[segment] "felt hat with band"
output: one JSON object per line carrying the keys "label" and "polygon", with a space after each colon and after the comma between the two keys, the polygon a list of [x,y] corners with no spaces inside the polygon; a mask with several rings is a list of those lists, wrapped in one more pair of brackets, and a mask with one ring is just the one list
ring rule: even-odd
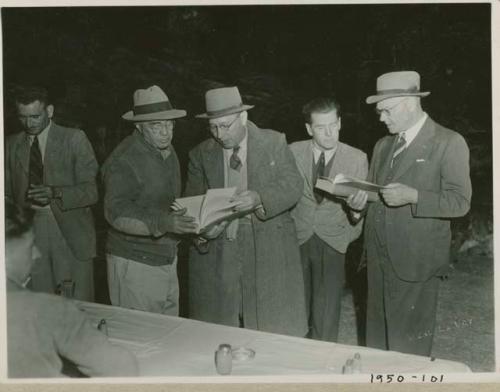
{"label": "felt hat with band", "polygon": [[243,105],[241,96],[237,87],[225,87],[210,90],[206,92],[205,98],[206,108],[206,113],[196,115],[197,118],[202,118],[209,119],[221,117],[245,111],[254,107],[253,105]]}
{"label": "felt hat with band", "polygon": [[366,98],[366,104],[373,104],[388,98],[404,96],[415,96],[424,97],[428,96],[431,92],[420,92],[420,75],[414,71],[400,71],[396,72],[385,73],[377,78],[377,94]]}
{"label": "felt hat with band", "polygon": [[129,111],[122,116],[122,118],[128,121],[136,121],[134,122],[161,120],[169,120],[184,117],[186,116],[186,111],[182,110],[174,109],[167,96],[160,87],[155,85],[145,89],[139,89],[134,92],[134,105],[133,110]]}

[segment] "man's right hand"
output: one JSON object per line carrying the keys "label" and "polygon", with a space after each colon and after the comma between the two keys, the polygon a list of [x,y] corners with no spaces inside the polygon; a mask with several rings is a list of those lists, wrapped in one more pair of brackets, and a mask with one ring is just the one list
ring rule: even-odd
{"label": "man's right hand", "polygon": [[164,226],[167,232],[179,234],[195,233],[198,227],[198,226],[195,222],[195,218],[190,216],[186,216],[185,214],[187,210],[186,208],[180,210],[174,211],[164,217]]}
{"label": "man's right hand", "polygon": [[202,237],[206,239],[211,240],[216,238],[223,232],[226,227],[228,223],[227,221],[223,221],[218,224],[213,226],[207,231],[201,234]]}
{"label": "man's right hand", "polygon": [[368,200],[368,196],[367,192],[360,190],[358,190],[356,194],[352,194],[347,198],[346,202],[349,208],[355,211],[359,212],[364,210],[366,206]]}

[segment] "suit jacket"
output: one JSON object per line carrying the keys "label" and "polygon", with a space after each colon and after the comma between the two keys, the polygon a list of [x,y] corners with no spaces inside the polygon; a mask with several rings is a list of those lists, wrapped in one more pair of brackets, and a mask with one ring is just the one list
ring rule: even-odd
{"label": "suit jacket", "polygon": [[[255,242],[256,258],[256,272],[257,316],[260,330],[302,336],[307,332],[303,275],[300,262],[300,255],[294,223],[288,211],[295,205],[302,193],[303,182],[287,144],[284,135],[274,131],[260,129],[248,120],[248,139],[247,162],[248,188],[259,193],[266,214],[258,211],[251,215]],[[224,255],[224,248],[228,241],[224,233],[216,239],[210,242],[208,251],[205,255],[192,246],[190,253],[189,268],[190,279],[189,292],[190,303],[189,307],[191,316],[205,321],[218,322],[217,315],[221,310],[217,308],[223,297],[228,295],[226,281],[234,287],[234,281],[239,279],[236,260],[228,260]],[[203,194],[210,188],[224,188],[224,173],[223,148],[214,140],[210,138],[191,150],[185,194],[189,196]]]}
{"label": "suit jacket", "polygon": [[[311,139],[291,144],[290,148],[295,157],[299,171],[304,179],[304,189],[302,197],[292,211],[292,216],[295,221],[298,236],[299,244],[303,244],[315,233],[324,241],[339,252],[345,253],[350,242],[359,237],[362,229],[362,222],[353,225],[349,220],[342,199],[326,196],[318,206],[314,194],[314,186],[312,182],[313,152],[313,145]],[[365,180],[368,172],[368,161],[365,153],[339,141],[332,166],[328,176],[333,179],[339,173]]]}
{"label": "suit jacket", "polygon": [[[96,183],[96,178],[98,167],[91,145],[83,131],[76,129],[62,127],[52,122],[47,141],[44,159],[44,184],[62,189],[62,199],[50,201],[50,208],[67,242],[75,257],[81,260],[89,260],[95,256],[95,231],[92,212],[90,206],[96,203],[98,198]],[[16,204],[26,205],[26,194],[29,184],[29,159],[30,145],[28,137],[24,131],[11,136],[6,140],[5,155],[5,196],[11,198]]]}
{"label": "suit jacket", "polygon": [[445,128],[428,118],[416,137],[407,149],[394,172],[390,173],[390,163],[393,152],[395,136],[387,136],[379,140],[375,146],[369,173],[368,180],[379,184],[402,183],[418,190],[418,203],[394,208],[385,206],[381,201],[373,203],[369,206],[366,218],[365,241],[368,263],[372,262],[376,256],[377,237],[376,228],[383,213],[385,217],[385,234],[389,257],[397,275],[402,279],[410,281],[425,281],[448,265],[451,237],[450,218],[464,216],[469,210],[472,191],[469,173],[469,150],[464,139],[460,134]]}

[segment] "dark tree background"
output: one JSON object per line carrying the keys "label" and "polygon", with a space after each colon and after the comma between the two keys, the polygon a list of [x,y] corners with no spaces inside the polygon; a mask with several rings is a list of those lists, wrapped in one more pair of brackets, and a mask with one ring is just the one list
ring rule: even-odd
{"label": "dark tree background", "polygon": [[99,129],[104,130],[109,144],[114,146],[133,129],[120,116],[131,108],[133,91],[156,84],[163,88],[176,107],[188,110],[188,117],[177,122],[174,143],[185,171],[188,150],[208,136],[205,122],[193,118],[195,114],[204,112],[204,94],[207,89],[223,85],[238,85],[245,102],[256,105],[249,117],[261,127],[275,129],[285,133],[289,142],[307,138],[300,109],[306,101],[320,94],[335,94],[343,105],[341,140],[365,151],[370,155],[375,142],[387,132],[364,99],[374,92],[377,75],[396,70],[417,70],[422,76],[422,90],[433,93],[422,101],[424,108],[438,122],[461,133],[471,148],[471,167],[474,191],[472,211],[479,211],[491,221],[492,205],[491,5],[476,4],[414,4],[219,6],[2,8],[5,128],[6,134],[19,130],[12,101],[13,91],[18,85],[27,83],[46,84],[54,97],[56,121],[64,125],[81,127],[94,142]]}
{"label": "dark tree background", "polygon": [[470,144],[473,156],[472,165],[475,176],[491,175],[491,75],[490,4],[392,4],[388,5],[299,5],[171,7],[84,7],[46,8],[2,8],[4,62],[5,130],[9,133],[18,129],[11,100],[11,91],[16,85],[29,82],[47,84],[55,99],[57,121],[81,127],[92,137],[98,127],[105,127],[115,143],[131,130],[120,118],[131,107],[133,90],[155,84],[162,86],[176,107],[187,109],[189,118],[179,121],[174,142],[184,162],[188,149],[207,136],[204,123],[191,117],[204,111],[204,91],[217,85],[238,85],[246,101],[257,106],[249,114],[257,124],[285,132],[290,142],[306,137],[300,107],[309,99],[319,94],[336,94],[343,105],[343,124],[341,139],[370,153],[375,141],[387,131],[373,113],[373,106],[364,104],[364,99],[374,91],[376,76],[391,70],[415,69],[422,75],[422,89],[433,91],[423,102],[424,107],[437,121],[462,133]]}

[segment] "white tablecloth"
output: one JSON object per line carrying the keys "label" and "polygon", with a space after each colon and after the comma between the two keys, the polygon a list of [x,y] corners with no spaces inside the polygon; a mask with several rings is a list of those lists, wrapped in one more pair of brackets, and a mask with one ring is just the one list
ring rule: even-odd
{"label": "white tablecloth", "polygon": [[418,356],[354,346],[344,345],[224,326],[187,319],[160,315],[98,304],[78,302],[76,306],[85,311],[95,326],[103,317],[107,322],[109,338],[113,342],[127,348],[136,354],[139,364],[141,376],[217,376],[214,364],[214,353],[220,343],[228,343],[234,347],[241,346],[253,349],[257,353],[252,360],[240,362],[233,361],[232,375],[248,376],[253,375],[323,375],[340,374],[346,361],[356,353],[361,355],[362,373],[411,373],[415,374],[446,373],[458,373],[471,372],[468,367],[461,363]]}

